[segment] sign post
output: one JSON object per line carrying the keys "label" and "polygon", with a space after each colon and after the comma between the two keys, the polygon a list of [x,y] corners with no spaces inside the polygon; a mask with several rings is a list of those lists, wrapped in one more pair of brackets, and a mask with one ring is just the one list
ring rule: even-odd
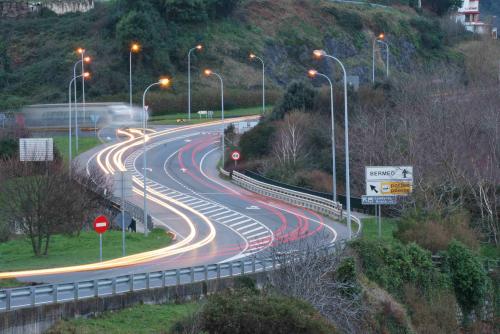
{"label": "sign post", "polygon": [[362,205],[376,205],[375,209],[378,227],[378,235],[380,239],[382,235],[381,220],[382,205],[393,205],[397,204],[398,198],[402,196],[407,196],[412,192],[413,184],[413,166],[368,166],[365,168],[366,182],[366,196],[362,196]]}
{"label": "sign post", "polygon": [[125,202],[126,204],[125,198],[132,195],[132,176],[130,172],[124,171],[120,171],[119,173],[115,173],[115,179],[114,177],[115,184],[115,188],[118,182],[121,192],[121,197],[122,201],[121,206],[121,216],[122,236],[122,256],[126,256],[125,233]]}
{"label": "sign post", "polygon": [[241,159],[241,153],[238,151],[236,150],[231,153],[231,157],[235,164],[235,168],[237,166],[237,162]]}
{"label": "sign post", "polygon": [[109,221],[105,216],[101,215],[96,218],[93,225],[94,229],[99,235],[99,243],[100,253],[99,251],[100,257],[100,262],[102,262],[102,234],[106,232],[108,229],[110,225]]}

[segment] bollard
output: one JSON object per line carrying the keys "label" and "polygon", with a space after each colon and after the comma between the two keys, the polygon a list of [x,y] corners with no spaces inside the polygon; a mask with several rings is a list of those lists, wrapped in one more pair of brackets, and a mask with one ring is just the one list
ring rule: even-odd
{"label": "bollard", "polygon": [[53,302],[56,303],[58,302],[58,286],[59,285],[55,284],[53,285],[52,286]]}

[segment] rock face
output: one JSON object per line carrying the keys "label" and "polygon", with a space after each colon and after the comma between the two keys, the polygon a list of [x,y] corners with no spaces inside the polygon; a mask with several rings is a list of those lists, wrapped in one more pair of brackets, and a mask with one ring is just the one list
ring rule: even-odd
{"label": "rock face", "polygon": [[49,9],[59,15],[72,12],[85,12],[94,8],[94,0],[54,0],[41,3],[36,1],[0,0],[0,18],[18,18],[25,17],[33,13],[38,13],[42,7]]}
{"label": "rock face", "polygon": [[54,0],[44,4],[44,7],[49,9],[59,15],[72,12],[86,12],[94,8],[94,0]]}

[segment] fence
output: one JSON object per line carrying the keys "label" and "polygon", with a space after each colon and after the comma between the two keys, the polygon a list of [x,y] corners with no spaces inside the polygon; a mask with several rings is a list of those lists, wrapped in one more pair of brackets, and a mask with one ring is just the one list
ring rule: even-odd
{"label": "fence", "polygon": [[[198,282],[205,282],[222,278],[258,273],[276,269],[279,265],[275,257],[271,258],[260,259],[253,257],[252,259],[200,266],[136,274],[122,275],[116,277],[82,281],[62,284],[57,284],[23,287],[11,289],[0,290],[0,312],[64,302],[75,302],[82,299],[118,295],[138,291],[190,284]],[[322,251],[327,255],[336,254],[346,248],[346,240],[341,240],[317,250]]]}

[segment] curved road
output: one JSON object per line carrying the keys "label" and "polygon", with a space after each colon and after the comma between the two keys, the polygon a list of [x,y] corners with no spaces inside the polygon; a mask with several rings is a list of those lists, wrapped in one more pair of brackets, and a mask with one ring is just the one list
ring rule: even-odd
{"label": "curved road", "polygon": [[[302,240],[312,240],[315,235],[325,236],[331,241],[347,237],[347,227],[303,208],[299,208],[246,191],[218,177],[217,164],[220,159],[220,139],[221,121],[210,124],[169,128],[158,128],[149,132],[147,137],[148,175],[148,211],[155,225],[174,231],[177,235],[177,243],[165,249],[111,261],[107,263],[91,265],[85,268],[77,267],[70,270],[63,269],[45,274],[38,272],[22,275],[21,280],[51,283],[57,283],[109,277],[121,275],[216,263],[245,257],[260,253],[278,244]],[[143,200],[142,191],[143,166],[142,135],[137,129],[126,130],[107,130],[108,137],[114,136],[113,132],[117,132],[117,141],[86,153],[78,158],[78,163],[86,165],[88,169],[99,168],[101,172],[108,174],[125,169],[133,174],[135,195],[127,200],[142,207]]]}

